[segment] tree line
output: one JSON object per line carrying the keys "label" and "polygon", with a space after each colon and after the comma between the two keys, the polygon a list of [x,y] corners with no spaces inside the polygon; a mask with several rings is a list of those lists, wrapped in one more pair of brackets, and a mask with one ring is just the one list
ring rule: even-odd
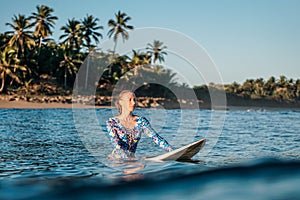
{"label": "tree line", "polygon": [[[125,13],[118,10],[113,19],[108,20],[107,24],[108,28],[107,36],[113,39],[114,43],[113,50],[109,53],[104,53],[97,49],[103,36],[104,26],[100,25],[100,19],[88,14],[82,19],[68,19],[65,25],[59,28],[63,33],[59,37],[58,42],[51,38],[58,17],[53,14],[55,10],[45,5],[38,5],[35,12],[32,12],[30,16],[26,16],[22,14],[14,15],[11,22],[5,24],[10,30],[0,34],[0,93],[4,94],[11,90],[17,90],[39,82],[42,76],[46,75],[55,79],[58,85],[63,87],[66,91],[72,89],[78,70],[88,55],[95,60],[100,60],[104,62],[105,69],[94,69],[100,73],[104,72],[96,85],[99,92],[108,93],[113,90],[115,84],[122,79],[124,81],[134,78],[136,84],[144,83],[137,92],[141,95],[173,98],[172,89],[186,91],[194,90],[200,99],[202,94],[208,95],[207,87],[214,87],[224,90],[229,94],[246,99],[270,99],[278,101],[282,101],[295,102],[300,100],[300,80],[289,79],[282,75],[279,79],[272,77],[265,81],[261,78],[256,79],[248,79],[242,84],[237,83],[227,84],[221,87],[214,85],[195,86],[192,88],[185,84],[179,84],[176,80],[176,73],[168,69],[165,69],[161,64],[165,59],[167,47],[160,40],[155,40],[145,45],[144,51],[132,50],[131,55],[120,55],[115,51],[120,38],[125,42],[129,37],[129,31],[135,29],[130,23],[131,17]],[[96,83],[85,80],[84,86],[87,88]],[[159,83],[162,85],[156,84],[147,84],[150,83]],[[88,80],[91,77],[86,76]],[[96,76],[100,74],[93,74]]]}
{"label": "tree line", "polygon": [[300,79],[295,80],[293,79],[289,79],[282,75],[277,79],[273,76],[266,80],[262,78],[254,79],[247,79],[243,84],[235,83],[225,85],[225,92],[247,99],[263,99],[274,100],[280,102],[288,102],[292,103],[295,102],[300,101]]}
{"label": "tree line", "polygon": [[[59,84],[64,86],[65,90],[72,88],[78,71],[84,60],[90,53],[96,51],[95,49],[103,37],[102,30],[105,28],[100,24],[100,20],[92,15],[88,15],[82,19],[78,20],[74,18],[68,20],[66,24],[59,29],[64,32],[59,38],[59,42],[54,41],[51,37],[58,17],[53,14],[54,10],[46,5],[36,6],[36,12],[32,12],[30,16],[20,14],[12,16],[12,22],[4,24],[12,30],[0,34],[0,93],[5,93],[10,89],[16,89],[27,86],[34,83],[39,82],[41,75],[48,75],[55,78]],[[135,28],[127,23],[132,19],[126,13],[119,11],[115,15],[114,19],[110,19],[107,23],[109,29],[107,35],[109,38],[113,38],[114,42],[113,52],[104,54],[97,52],[93,54],[99,59],[105,59],[110,62],[99,82],[99,88],[112,89],[114,84],[125,74],[128,76],[133,75],[141,77],[146,73],[150,74],[171,84],[175,84],[174,73],[157,64],[157,62],[163,62],[166,48],[161,41],[155,40],[151,43],[146,44],[146,52],[132,50],[132,56],[124,55],[118,55],[116,52],[116,47],[120,36],[125,42],[129,37],[129,31]],[[134,70],[135,74],[126,73]]]}

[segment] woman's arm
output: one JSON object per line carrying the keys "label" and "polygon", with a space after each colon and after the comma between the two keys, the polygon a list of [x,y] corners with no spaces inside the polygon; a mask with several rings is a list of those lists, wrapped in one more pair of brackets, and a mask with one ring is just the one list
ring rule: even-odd
{"label": "woman's arm", "polygon": [[144,133],[149,137],[151,137],[154,142],[160,147],[168,152],[173,150],[171,146],[170,146],[166,140],[156,133],[156,131],[151,127],[150,123],[145,117],[141,118],[142,122],[142,128]]}

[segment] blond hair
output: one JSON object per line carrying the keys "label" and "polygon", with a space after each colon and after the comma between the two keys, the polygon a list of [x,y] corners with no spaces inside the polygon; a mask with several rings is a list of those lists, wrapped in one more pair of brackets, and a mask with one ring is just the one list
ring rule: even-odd
{"label": "blond hair", "polygon": [[115,106],[116,106],[118,110],[118,112],[119,116],[122,112],[122,106],[120,105],[120,101],[124,95],[128,94],[129,93],[133,94],[135,96],[134,92],[133,92],[129,90],[125,90],[121,91],[115,101]]}

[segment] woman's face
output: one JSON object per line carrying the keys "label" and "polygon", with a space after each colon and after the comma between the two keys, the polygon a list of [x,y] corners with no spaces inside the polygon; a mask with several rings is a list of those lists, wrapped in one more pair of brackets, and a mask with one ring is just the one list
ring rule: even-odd
{"label": "woman's face", "polygon": [[122,107],[122,111],[126,111],[133,112],[135,108],[136,101],[135,96],[133,93],[126,93],[120,98],[120,102],[119,102]]}

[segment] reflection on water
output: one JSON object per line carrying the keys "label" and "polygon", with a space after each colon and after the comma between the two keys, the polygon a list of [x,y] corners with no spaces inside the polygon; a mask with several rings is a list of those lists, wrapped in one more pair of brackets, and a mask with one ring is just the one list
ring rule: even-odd
{"label": "reflection on water", "polygon": [[[300,178],[299,166],[300,150],[300,112],[296,111],[230,111],[226,113],[225,125],[216,145],[209,154],[201,157],[201,153],[194,158],[200,162],[191,163],[171,162],[147,162],[141,159],[129,162],[113,163],[105,158],[113,150],[105,133],[105,120],[112,115],[112,109],[96,109],[97,123],[89,123],[90,117],[83,118],[80,130],[84,130],[85,135],[77,131],[73,117],[72,109],[47,109],[43,110],[17,109],[0,109],[0,199],[41,198],[51,199],[63,196],[82,198],[99,199],[99,195],[109,198],[135,199],[172,198],[176,199],[189,198],[220,198],[224,199],[241,198],[252,199],[258,195],[263,199],[299,197],[298,187]],[[181,119],[179,110],[137,110],[138,114],[142,114],[149,118],[154,128],[174,146],[178,147],[183,143],[182,138],[189,142],[204,137],[210,128],[210,114],[215,111],[199,110],[189,110],[189,120],[199,119],[197,130],[187,122],[181,124],[177,121]],[[160,149],[147,137],[142,137],[137,153],[138,158],[156,155],[165,152]],[[83,113],[92,110],[79,110]]]}

